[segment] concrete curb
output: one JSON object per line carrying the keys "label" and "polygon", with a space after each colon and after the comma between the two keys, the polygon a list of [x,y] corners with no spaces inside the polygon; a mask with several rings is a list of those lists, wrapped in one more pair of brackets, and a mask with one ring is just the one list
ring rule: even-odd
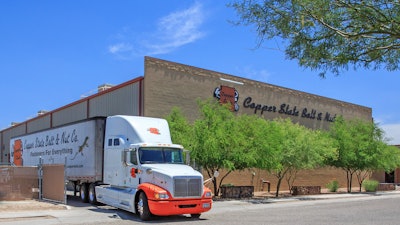
{"label": "concrete curb", "polygon": [[294,201],[310,201],[317,200],[332,199],[351,198],[368,197],[373,196],[392,195],[396,194],[400,194],[400,190],[395,190],[393,191],[385,191],[371,192],[367,192],[339,193],[327,193],[315,195],[300,195],[296,196],[276,197],[264,197],[256,196],[250,199],[220,199],[216,200],[216,202],[225,201],[233,201],[231,200],[263,204],[264,203],[274,203]]}

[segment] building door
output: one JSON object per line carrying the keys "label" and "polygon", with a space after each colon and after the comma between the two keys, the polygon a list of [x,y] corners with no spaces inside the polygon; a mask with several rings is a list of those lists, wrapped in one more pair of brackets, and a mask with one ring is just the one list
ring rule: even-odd
{"label": "building door", "polygon": [[394,183],[395,174],[393,170],[392,172],[388,173],[385,173],[385,183]]}

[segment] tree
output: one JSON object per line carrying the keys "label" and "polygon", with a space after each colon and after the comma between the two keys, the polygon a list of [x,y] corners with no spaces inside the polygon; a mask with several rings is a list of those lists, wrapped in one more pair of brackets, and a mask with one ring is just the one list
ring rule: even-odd
{"label": "tree", "polygon": [[290,192],[297,175],[298,171],[306,169],[313,169],[326,166],[326,163],[329,159],[336,158],[337,154],[337,151],[333,144],[333,140],[326,131],[316,130],[311,130],[303,127],[301,128],[305,131],[296,138],[297,147],[297,158],[296,163],[293,164],[286,175],[286,179]]}
{"label": "tree", "polygon": [[[254,166],[256,156],[253,152],[253,149],[248,146],[246,137],[241,130],[244,126],[240,126],[238,117],[230,111],[230,104],[221,105],[213,99],[199,102],[200,112],[200,118],[194,122],[194,135],[192,140],[193,146],[191,150],[191,154],[198,165],[204,169],[212,180],[214,187],[214,194],[219,195],[219,189],[224,179],[232,172],[236,170],[242,170]],[[219,183],[217,183],[217,178],[212,176],[216,170],[222,173],[221,169],[227,172],[221,176]],[[248,124],[249,128],[253,124]]]}
{"label": "tree", "polygon": [[247,138],[248,149],[249,148],[253,149],[256,155],[255,168],[271,171],[270,170],[278,167],[278,160],[275,160],[280,156],[281,150],[281,144],[282,139],[280,131],[281,131],[280,125],[270,120],[266,120],[260,117],[254,116],[248,116],[242,115],[241,120],[242,127],[241,129],[243,133]]}
{"label": "tree", "polygon": [[357,133],[359,133],[360,137],[362,136],[363,145],[356,151],[357,161],[357,169],[355,172],[359,186],[359,191],[362,192],[362,184],[365,179],[371,175],[374,170],[378,170],[382,165],[379,160],[382,156],[383,152],[387,146],[383,141],[383,131],[374,123],[370,122],[366,123],[365,121],[354,120],[349,123],[354,125]]}
{"label": "tree", "polygon": [[188,121],[186,117],[182,114],[181,110],[177,107],[173,107],[170,113],[165,118],[168,122],[170,128],[171,136],[173,143],[177,143],[182,145],[187,149],[191,150],[190,149],[192,145],[193,127]]}
{"label": "tree", "polygon": [[290,119],[277,119],[272,122],[277,124],[279,128],[279,135],[280,140],[276,146],[279,151],[275,158],[275,167],[271,168],[270,172],[276,176],[278,180],[276,190],[276,197],[279,197],[279,191],[282,180],[286,177],[290,188],[290,187],[293,182],[298,171],[302,169],[313,169],[324,164],[328,158],[334,158],[336,154],[336,149],[334,148],[330,138],[321,131],[311,130],[301,125],[292,123]]}
{"label": "tree", "polygon": [[364,125],[361,123],[352,123],[345,121],[343,117],[339,115],[335,120],[334,124],[330,127],[331,136],[335,139],[338,150],[338,158],[330,161],[330,165],[339,168],[343,169],[346,173],[347,179],[347,191],[351,193],[353,174],[360,168],[364,167],[364,159],[361,160],[358,158],[361,152],[365,150],[365,135],[362,127],[356,127]]}
{"label": "tree", "polygon": [[385,0],[350,1],[340,0],[329,1],[323,0],[288,0],[284,1],[264,0],[242,0],[228,5],[235,9],[240,18],[237,24],[255,25],[261,43],[266,39],[279,38],[287,41],[285,52],[287,58],[298,60],[299,65],[314,70],[319,70],[322,77],[329,71],[337,75],[343,70],[347,70],[349,65],[353,65],[354,69],[361,67],[377,69],[383,66],[387,71],[399,70],[400,54],[400,5],[399,1]]}
{"label": "tree", "polygon": [[191,161],[189,155],[190,157],[190,151],[192,147],[193,129],[193,125],[191,125],[178,107],[173,107],[170,113],[165,118],[168,122],[170,130],[172,142],[177,144],[181,144],[184,148],[187,151],[184,151],[184,155],[186,159],[186,163],[192,165],[196,168],[195,162]]}
{"label": "tree", "polygon": [[390,145],[385,145],[382,150],[381,156],[378,160],[378,169],[384,170],[384,171],[389,173],[390,172],[394,171],[395,169],[400,167],[400,150],[398,147]]}
{"label": "tree", "polygon": [[347,191],[351,193],[353,175],[356,174],[359,183],[360,191],[363,180],[370,175],[372,171],[382,169],[387,171],[391,171],[399,165],[399,151],[388,146],[383,138],[383,131],[375,123],[356,119],[346,120],[341,116],[336,118],[336,119],[330,130],[331,137],[335,139],[336,145],[338,149],[338,158],[330,161],[329,164],[345,171],[347,175]]}

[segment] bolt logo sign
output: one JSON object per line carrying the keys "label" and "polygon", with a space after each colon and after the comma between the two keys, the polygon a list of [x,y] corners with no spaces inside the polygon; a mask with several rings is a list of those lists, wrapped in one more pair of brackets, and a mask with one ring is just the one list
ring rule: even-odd
{"label": "bolt logo sign", "polygon": [[221,86],[216,88],[214,91],[214,97],[215,97],[220,100],[218,101],[222,104],[225,104],[229,102],[231,105],[231,110],[234,111],[238,111],[239,109],[238,101],[239,97],[239,95],[238,91],[234,88],[226,86],[222,86],[221,84]]}

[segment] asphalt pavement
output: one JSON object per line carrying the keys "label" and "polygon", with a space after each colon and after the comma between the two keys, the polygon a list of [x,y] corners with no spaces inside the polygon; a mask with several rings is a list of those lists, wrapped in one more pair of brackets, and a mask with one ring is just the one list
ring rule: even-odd
{"label": "asphalt pavement", "polygon": [[[48,224],[55,224],[50,221],[57,221],[61,223],[70,223],[72,224],[81,221],[83,222],[83,218],[87,215],[87,217],[95,216],[98,220],[103,222],[112,219],[116,215],[117,209],[107,206],[92,206],[89,204],[81,203],[78,197],[69,196],[67,205],[49,202],[33,200],[19,201],[0,201],[0,224],[24,224],[28,223],[35,224],[29,221],[48,221]],[[386,195],[400,195],[400,190],[388,191],[368,193],[369,192],[353,193],[327,193],[315,195],[288,196],[284,197],[269,197],[255,196],[254,198],[244,199],[224,199],[214,201],[213,208],[210,213],[215,214],[222,213],[224,208],[231,206],[229,205],[248,204],[253,204],[251,205],[262,204],[281,203],[299,201],[312,201],[328,199],[363,198]]]}

